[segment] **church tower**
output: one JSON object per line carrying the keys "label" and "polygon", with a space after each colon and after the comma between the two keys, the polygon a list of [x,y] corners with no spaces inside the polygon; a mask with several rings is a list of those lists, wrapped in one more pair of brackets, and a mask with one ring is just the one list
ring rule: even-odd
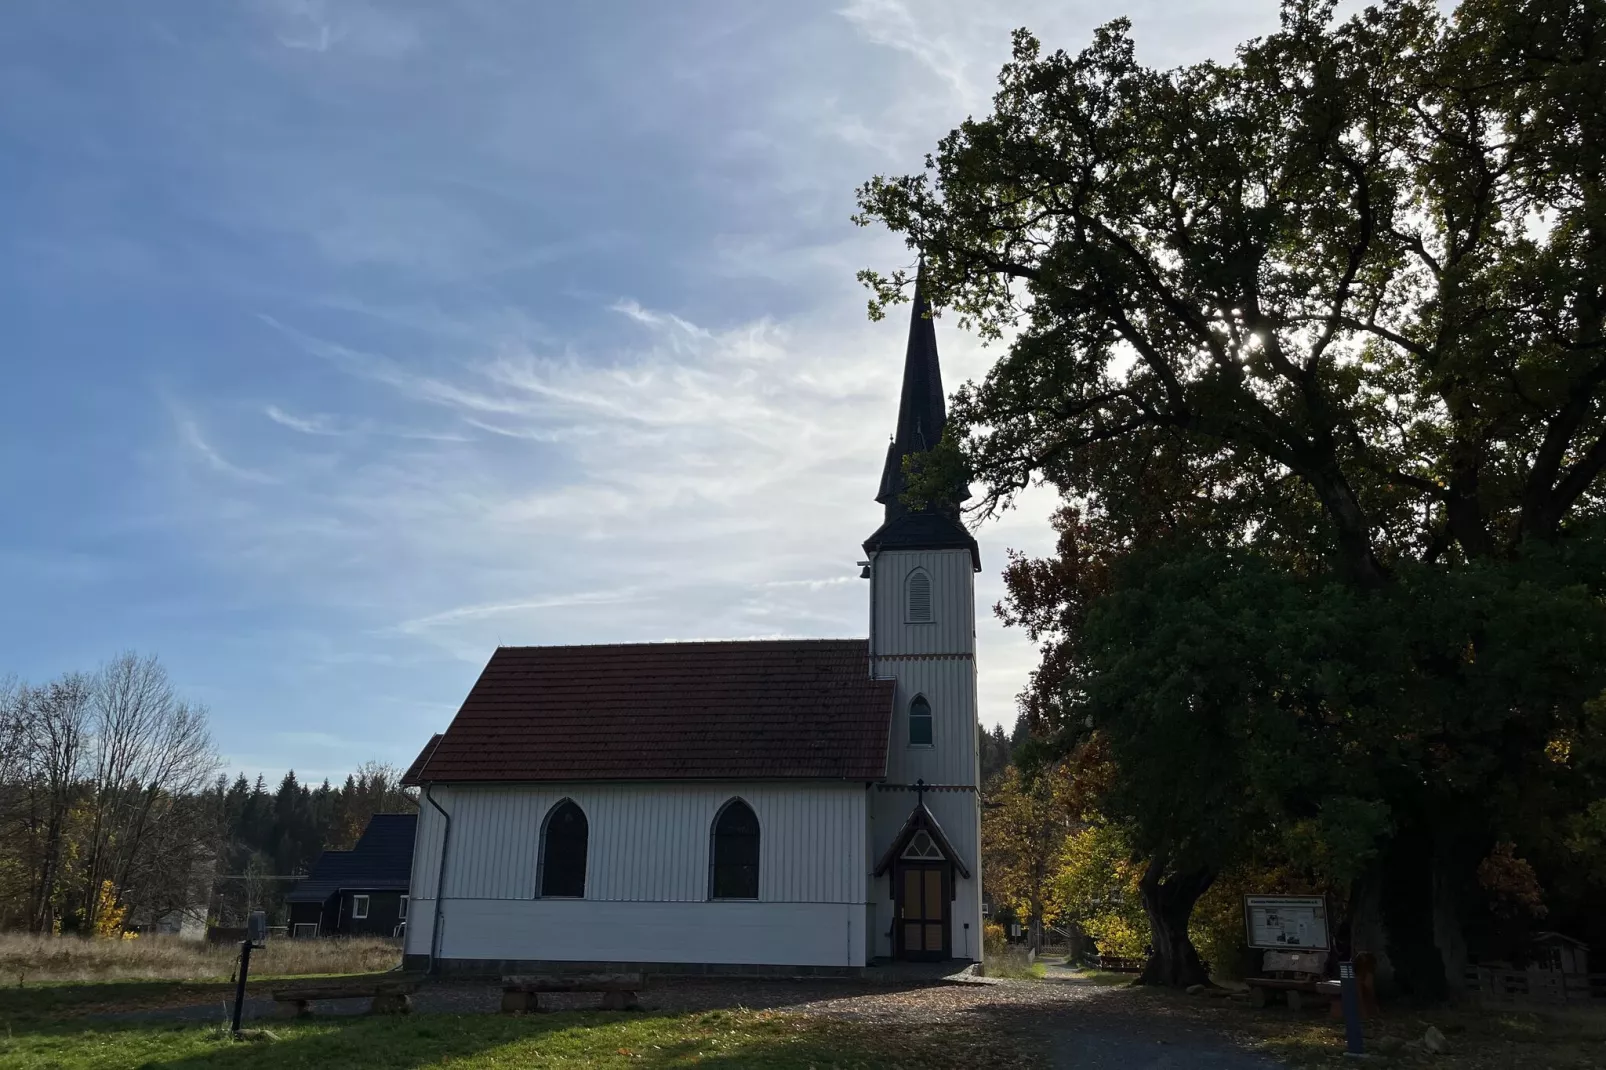
{"label": "church tower", "polygon": [[886,780],[871,791],[870,955],[898,959],[981,959],[981,879],[974,575],[980,568],[979,546],[961,522],[959,508],[969,489],[962,486],[916,510],[900,500],[907,487],[904,461],[933,447],[941,440],[946,418],[934,323],[917,279],[895,432],[888,450],[876,500],[885,507],[884,523],[864,542],[870,586],[869,662],[872,676],[897,681]]}

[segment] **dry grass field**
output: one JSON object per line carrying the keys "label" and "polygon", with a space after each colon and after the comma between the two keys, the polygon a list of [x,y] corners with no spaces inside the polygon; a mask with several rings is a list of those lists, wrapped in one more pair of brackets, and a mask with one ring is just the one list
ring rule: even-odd
{"label": "dry grass field", "polygon": [[[145,937],[125,940],[0,933],[0,986],[22,986],[30,983],[117,980],[213,980],[231,977],[238,958],[238,944],[213,945],[170,937]],[[274,939],[252,955],[251,974],[255,977],[382,972],[396,967],[401,960],[398,940],[370,938],[334,939]]]}

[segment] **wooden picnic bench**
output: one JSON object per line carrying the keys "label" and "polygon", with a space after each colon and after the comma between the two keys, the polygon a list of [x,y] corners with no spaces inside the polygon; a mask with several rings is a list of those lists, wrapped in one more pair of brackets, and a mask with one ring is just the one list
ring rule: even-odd
{"label": "wooden picnic bench", "polygon": [[[1374,1018],[1380,1015],[1375,986],[1375,956],[1369,953],[1356,954],[1354,964],[1358,1009],[1362,1018]],[[1335,1020],[1342,1019],[1342,987],[1339,979],[1321,980],[1317,984],[1317,994],[1329,1000],[1329,1017]]]}
{"label": "wooden picnic bench", "polygon": [[1295,1012],[1303,1008],[1305,994],[1323,995],[1327,994],[1318,986],[1327,978],[1330,955],[1329,951],[1306,950],[1267,950],[1261,964],[1264,976],[1246,978],[1245,983],[1249,986],[1252,1005],[1258,1008],[1267,1006],[1274,992],[1285,993],[1288,1006]]}
{"label": "wooden picnic bench", "polygon": [[313,1001],[356,998],[370,998],[369,1014],[409,1013],[411,1008],[410,995],[420,987],[422,977],[407,975],[384,975],[370,978],[348,978],[340,980],[297,982],[287,987],[271,990],[272,998],[280,1005],[279,1012],[282,1016],[295,1017],[308,1016],[311,1012],[310,1005]]}
{"label": "wooden picnic bench", "polygon": [[586,992],[602,993],[602,1010],[624,1010],[639,1009],[637,994],[644,986],[644,976],[639,973],[525,975],[507,976],[502,979],[503,991],[501,1010],[506,1013],[532,1012],[540,1009],[540,994]]}
{"label": "wooden picnic bench", "polygon": [[1096,958],[1096,964],[1098,969],[1116,972],[1140,972],[1145,964],[1143,959],[1100,954]]}

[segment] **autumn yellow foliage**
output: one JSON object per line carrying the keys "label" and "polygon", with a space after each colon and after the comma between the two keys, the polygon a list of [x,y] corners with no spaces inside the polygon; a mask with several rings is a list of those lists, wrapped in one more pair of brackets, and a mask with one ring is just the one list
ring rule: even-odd
{"label": "autumn yellow foliage", "polygon": [[1101,953],[1124,957],[1141,957],[1149,939],[1149,929],[1138,886],[1144,867],[1133,860],[1126,840],[1114,826],[1094,822],[1067,837],[1057,861],[1052,897],[1058,914],[1067,921],[1076,923],[1098,946]]}
{"label": "autumn yellow foliage", "polygon": [[123,923],[127,908],[119,903],[116,890],[111,880],[104,880],[100,886],[97,897],[98,901],[95,914],[94,933],[100,937],[116,937],[122,933]]}
{"label": "autumn yellow foliage", "polygon": [[1029,782],[1011,765],[989,791],[982,817],[984,884],[989,898],[996,904],[1009,908],[1024,925],[1035,917],[1045,925],[1054,923],[1058,914],[1057,904],[1051,894],[1057,860],[1070,827],[1063,795],[1066,778],[1057,770],[1046,770]]}

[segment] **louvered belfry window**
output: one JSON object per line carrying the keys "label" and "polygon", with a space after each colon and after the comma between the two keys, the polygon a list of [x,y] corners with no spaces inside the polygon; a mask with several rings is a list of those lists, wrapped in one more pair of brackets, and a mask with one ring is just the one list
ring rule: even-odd
{"label": "louvered belfry window", "polygon": [[716,817],[713,830],[710,897],[714,899],[757,899],[759,894],[760,829],[755,813],[743,800],[733,799],[724,806]]}
{"label": "louvered belfry window", "polygon": [[907,585],[907,621],[913,623],[931,622],[933,618],[931,582],[928,574],[923,570],[918,569],[909,574]]}
{"label": "louvered belfry window", "polygon": [[918,696],[910,703],[909,714],[909,744],[917,746],[929,746],[933,744],[933,723],[931,706],[923,696]]}
{"label": "louvered belfry window", "polygon": [[539,893],[540,897],[584,898],[588,841],[588,822],[582,809],[571,800],[564,800],[549,813],[543,832],[540,864]]}

